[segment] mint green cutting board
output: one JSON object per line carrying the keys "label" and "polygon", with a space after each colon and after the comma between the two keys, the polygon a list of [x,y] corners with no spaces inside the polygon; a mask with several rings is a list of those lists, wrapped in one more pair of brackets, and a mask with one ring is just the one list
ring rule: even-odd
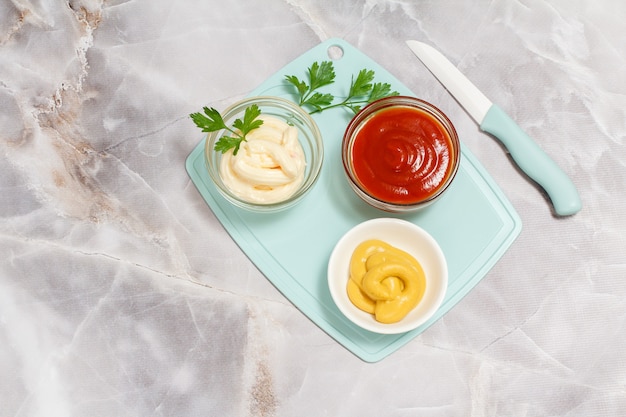
{"label": "mint green cutting board", "polygon": [[[204,139],[200,142],[187,158],[186,167],[193,182],[209,206],[241,249],[275,287],[303,313],[339,343],[365,361],[375,363],[400,348],[425,330],[450,310],[482,279],[510,246],[521,231],[521,221],[514,209],[490,176],[470,152],[463,145],[461,166],[452,186],[441,200],[417,214],[393,215],[369,207],[354,194],[346,181],[341,160],[341,144],[343,133],[352,114],[340,108],[313,115],[323,135],[325,154],[321,176],[314,188],[300,204],[286,211],[273,214],[252,213],[233,207],[215,189],[206,171],[203,153]],[[380,335],[361,329],[346,319],[333,303],[327,284],[327,261],[336,243],[345,232],[362,221],[378,217],[398,217],[415,223],[431,233],[440,245],[448,261],[449,285],[444,302],[432,319],[414,331],[397,335]],[[329,51],[343,50],[343,56],[334,60],[336,83],[323,89],[338,97],[346,95],[352,75],[364,68],[375,70],[377,81],[390,83],[402,95],[419,96],[408,89],[381,66],[341,39],[330,39],[305,53],[269,78],[250,94],[279,96],[295,100],[294,90],[284,81],[285,75],[295,75],[305,80],[307,68],[315,61],[329,60]]]}

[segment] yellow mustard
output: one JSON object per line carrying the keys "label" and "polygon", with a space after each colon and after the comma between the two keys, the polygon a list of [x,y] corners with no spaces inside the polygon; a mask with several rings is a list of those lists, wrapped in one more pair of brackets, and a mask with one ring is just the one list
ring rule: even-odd
{"label": "yellow mustard", "polygon": [[348,297],[356,307],[368,313],[373,314],[376,320],[382,323],[390,324],[400,321],[414,308],[419,304],[425,292],[426,284],[424,272],[420,264],[412,255],[381,240],[371,239],[360,243],[352,254],[347,289]]}

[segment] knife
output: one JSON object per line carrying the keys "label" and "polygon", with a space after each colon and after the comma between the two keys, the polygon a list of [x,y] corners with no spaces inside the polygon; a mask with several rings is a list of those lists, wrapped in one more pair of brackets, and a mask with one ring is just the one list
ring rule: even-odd
{"label": "knife", "polygon": [[569,178],[558,166],[499,106],[493,103],[446,58],[439,51],[424,43],[408,39],[407,44],[412,51],[444,86],[478,124],[481,130],[494,136],[502,142],[519,168],[544,189],[551,201],[555,213],[559,216],[566,216],[575,214],[582,208],[581,200],[575,186]]}

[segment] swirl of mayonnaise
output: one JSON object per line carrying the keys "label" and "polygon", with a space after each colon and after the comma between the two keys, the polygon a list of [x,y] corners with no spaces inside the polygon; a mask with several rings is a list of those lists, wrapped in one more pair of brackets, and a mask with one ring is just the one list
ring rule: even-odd
{"label": "swirl of mayonnaise", "polygon": [[242,142],[237,155],[233,155],[232,149],[222,155],[220,166],[220,175],[223,182],[230,191],[241,199],[252,203],[269,204],[284,201],[296,192],[304,179],[306,161],[302,147],[298,139],[298,133],[296,128],[277,118],[265,115],[260,115],[259,119],[263,120],[263,125],[247,133],[246,140]]}

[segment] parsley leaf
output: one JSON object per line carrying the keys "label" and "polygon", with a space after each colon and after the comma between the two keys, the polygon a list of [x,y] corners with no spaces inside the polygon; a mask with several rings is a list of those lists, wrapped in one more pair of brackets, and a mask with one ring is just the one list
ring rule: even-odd
{"label": "parsley leaf", "polygon": [[374,78],[374,71],[370,70],[362,69],[358,74],[356,79],[351,82],[349,93],[349,97],[362,96],[367,94],[372,88],[371,82]]}
{"label": "parsley leaf", "polygon": [[243,138],[239,137],[223,136],[214,144],[214,150],[217,152],[226,153],[229,149],[234,148],[233,153],[235,156],[238,151]]}
{"label": "parsley leaf", "polygon": [[321,88],[334,83],[336,76],[332,61],[323,61],[322,63],[314,62],[308,69],[308,82],[290,74],[285,77],[288,83],[294,86],[298,94],[298,104],[302,107],[311,107],[310,114],[317,113],[335,107],[345,107],[356,113],[361,109],[362,105],[367,104],[384,97],[399,95],[398,91],[391,91],[391,86],[387,83],[374,82],[375,74],[373,70],[361,69],[356,77],[352,77],[347,97],[342,101],[334,103],[336,97],[331,94],[315,91]]}
{"label": "parsley leaf", "polygon": [[387,83],[374,83],[367,102],[372,102],[382,98],[395,95],[399,95],[399,93],[395,91],[393,93],[391,90],[391,85]]}
{"label": "parsley leaf", "polygon": [[332,62],[328,61],[323,61],[322,63],[314,62],[308,69],[308,83],[304,80],[300,80],[296,75],[288,75],[284,78],[296,88],[299,96],[298,105],[302,107],[306,106],[310,106],[316,109],[320,109],[331,104],[334,98],[332,94],[324,94],[314,91],[320,88],[333,83],[336,76]]}
{"label": "parsley leaf", "polygon": [[193,113],[189,115],[198,127],[202,129],[202,132],[210,132],[227,128],[221,116],[217,110],[213,108],[203,107],[204,115],[200,113]]}
{"label": "parsley leaf", "polygon": [[320,65],[315,61],[309,69],[310,89],[315,90],[319,88],[333,83],[336,75],[335,74],[333,65],[331,61],[323,61]]}
{"label": "parsley leaf", "polygon": [[189,114],[191,118],[198,127],[204,132],[212,132],[220,130],[225,130],[233,134],[233,136],[224,135],[214,144],[214,151],[224,153],[233,148],[233,156],[238,153],[241,143],[246,140],[246,134],[259,127],[263,124],[263,120],[257,118],[262,112],[255,103],[245,109],[243,120],[238,118],[233,123],[233,129],[227,126],[219,112],[213,108],[203,107],[204,114],[198,113]]}
{"label": "parsley leaf", "polygon": [[258,105],[254,104],[245,109],[244,116],[243,120],[237,118],[233,123],[233,127],[240,130],[244,136],[250,131],[259,127],[263,124],[263,120],[257,119],[257,117],[261,114],[261,110],[258,107]]}
{"label": "parsley leaf", "polygon": [[302,106],[307,105],[311,106],[320,111],[321,111],[323,107],[331,104],[334,98],[334,96],[330,94],[323,94],[316,92],[300,104]]}
{"label": "parsley leaf", "polygon": [[303,81],[299,80],[297,76],[289,75],[284,78],[286,78],[288,82],[295,86],[298,92],[301,97],[305,95],[308,89],[308,85]]}

